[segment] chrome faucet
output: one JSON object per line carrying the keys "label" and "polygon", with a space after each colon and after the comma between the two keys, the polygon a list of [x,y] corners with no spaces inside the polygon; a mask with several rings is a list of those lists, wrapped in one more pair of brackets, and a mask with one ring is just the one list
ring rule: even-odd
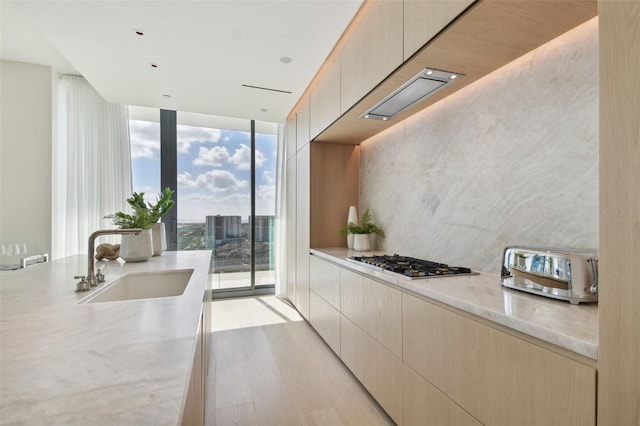
{"label": "chrome faucet", "polygon": [[99,230],[92,233],[88,240],[88,271],[86,276],[74,276],[74,279],[80,279],[80,282],[78,282],[76,291],[80,292],[90,290],[91,287],[95,287],[99,283],[104,282],[104,275],[99,271],[95,274],[94,262],[95,240],[98,237],[102,235],[114,235],[131,234],[138,235],[143,230],[139,228],[131,228],[129,229],[117,229]]}

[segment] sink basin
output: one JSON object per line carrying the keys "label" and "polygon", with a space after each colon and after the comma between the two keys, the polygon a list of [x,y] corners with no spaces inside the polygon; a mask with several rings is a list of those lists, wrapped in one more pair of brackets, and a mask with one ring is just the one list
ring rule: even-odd
{"label": "sink basin", "polygon": [[80,303],[95,303],[167,297],[179,296],[183,294],[193,272],[193,269],[186,269],[157,272],[150,272],[130,273],[126,274],[79,302]]}

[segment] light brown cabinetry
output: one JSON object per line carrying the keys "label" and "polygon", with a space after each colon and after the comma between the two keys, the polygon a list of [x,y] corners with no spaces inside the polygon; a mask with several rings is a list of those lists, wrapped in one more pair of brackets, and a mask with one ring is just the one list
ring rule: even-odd
{"label": "light brown cabinetry", "polygon": [[404,0],[404,59],[406,60],[415,53],[470,5],[476,0]]}
{"label": "light brown cabinetry", "polygon": [[341,354],[340,337],[340,315],[339,311],[318,295],[311,289],[309,294],[310,300],[310,308],[309,321],[313,327],[337,355]]}
{"label": "light brown cabinetry", "polygon": [[344,315],[341,318],[341,359],[397,424],[403,425],[402,381],[403,367],[402,361]]}
{"label": "light brown cabinetry", "polygon": [[457,313],[410,295],[403,293],[403,351],[405,363],[472,415],[485,424],[498,425],[595,425],[596,377],[595,368],[518,338]]}
{"label": "light brown cabinetry", "polygon": [[369,334],[377,341],[397,356],[402,358],[402,297],[400,291],[351,271],[341,268],[340,273],[341,291],[340,295],[341,301],[341,312],[352,321]]}
{"label": "light brown cabinetry", "polygon": [[296,304],[296,244],[297,240],[296,231],[296,206],[297,160],[294,155],[286,161],[286,190],[285,188],[286,200],[285,204],[286,212],[286,259],[285,266],[286,294],[287,298],[291,303]]}
{"label": "light brown cabinetry", "polygon": [[310,144],[305,144],[298,152],[296,156],[296,257],[296,286],[295,305],[303,317],[308,320],[309,318],[309,266],[310,232]]}
{"label": "light brown cabinetry", "polygon": [[292,114],[286,121],[286,131],[285,138],[286,136],[285,147],[285,158],[289,159],[296,154],[297,150],[297,121],[296,114]]}
{"label": "light brown cabinetry", "polygon": [[201,314],[196,336],[196,344],[189,385],[182,420],[182,425],[187,426],[204,425],[205,413],[206,389],[207,365],[208,355],[207,351],[208,335],[205,331],[205,318],[207,316],[205,307]]}
{"label": "light brown cabinetry", "polygon": [[309,100],[308,96],[303,96],[299,102],[298,107],[296,111],[296,146],[298,151],[310,141],[309,124],[310,115],[309,106]]}
{"label": "light brown cabinetry", "polygon": [[638,304],[640,297],[640,272],[637,265],[640,257],[640,193],[638,186],[640,175],[640,65],[640,4],[636,1],[598,1],[599,18],[600,51],[599,102],[600,106],[599,177],[600,181],[599,260],[599,314],[600,330],[598,370],[598,425],[638,425],[640,421],[640,341],[638,330],[640,315]]}
{"label": "light brown cabinetry", "polygon": [[404,424],[408,426],[414,425],[435,426],[449,425],[454,426],[481,426],[480,422],[455,403],[412,369],[404,363],[403,381],[404,409],[403,413],[404,417]]}
{"label": "light brown cabinetry", "polygon": [[311,256],[310,261],[310,285],[312,290],[336,309],[340,309],[340,297],[341,289],[340,272],[341,268],[334,264],[320,259],[316,256]]}
{"label": "light brown cabinetry", "polygon": [[340,116],[340,59],[338,55],[327,62],[320,71],[317,76],[317,84],[310,94],[310,117],[309,122],[311,140]]}
{"label": "light brown cabinetry", "polygon": [[358,205],[359,197],[359,147],[355,146],[312,142],[311,147],[311,213],[311,238],[311,247],[346,247],[346,238],[340,234],[340,229],[345,227],[349,206]]}
{"label": "light brown cabinetry", "polygon": [[310,256],[310,323],[329,345],[336,354],[340,355],[340,314],[339,310],[340,294],[340,279],[339,266],[319,259],[315,256]]}
{"label": "light brown cabinetry", "polygon": [[340,112],[343,114],[392,72],[397,67],[403,62],[403,5],[402,0],[368,1],[363,5],[353,28],[351,35],[344,45],[340,57]]}

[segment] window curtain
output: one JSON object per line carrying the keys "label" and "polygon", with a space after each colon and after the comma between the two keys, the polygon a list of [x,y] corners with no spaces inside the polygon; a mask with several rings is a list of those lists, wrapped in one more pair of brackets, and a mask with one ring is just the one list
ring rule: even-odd
{"label": "window curtain", "polygon": [[[54,223],[53,248],[55,258],[87,252],[87,243],[89,235],[96,230],[114,228],[109,219],[104,219],[104,215],[127,210],[126,198],[131,196],[132,190],[128,114],[128,106],[109,103],[82,77],[64,75],[60,78],[58,96],[58,132],[54,157],[54,189]],[[116,242],[118,237],[102,237],[100,242]]]}
{"label": "window curtain", "polygon": [[285,147],[286,133],[286,123],[281,123],[278,127],[278,131],[277,154],[275,190],[276,196],[275,239],[276,260],[275,269],[275,292],[276,296],[286,298],[286,213],[286,154]]}

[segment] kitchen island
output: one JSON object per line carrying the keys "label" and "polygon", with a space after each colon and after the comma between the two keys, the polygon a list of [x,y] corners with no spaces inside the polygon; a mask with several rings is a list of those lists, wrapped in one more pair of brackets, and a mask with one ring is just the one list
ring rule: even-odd
{"label": "kitchen island", "polygon": [[127,273],[169,271],[179,269],[194,269],[182,296],[82,304],[83,300],[95,291],[77,293],[75,275],[84,275],[87,270],[87,256],[74,256],[16,271],[0,273],[0,423],[40,424],[125,425],[139,424],[174,425],[182,423],[196,355],[200,348],[203,297],[207,288],[210,257],[210,251],[167,252],[140,263],[124,263],[120,261],[96,261],[96,269],[102,265],[106,282],[97,286],[98,290]]}

